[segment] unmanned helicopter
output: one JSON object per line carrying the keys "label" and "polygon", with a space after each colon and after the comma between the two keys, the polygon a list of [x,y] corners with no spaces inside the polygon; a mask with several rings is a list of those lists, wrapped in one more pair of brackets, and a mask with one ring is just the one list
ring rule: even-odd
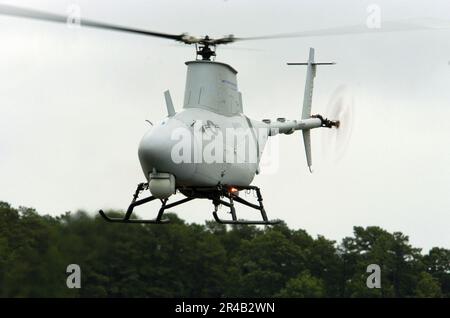
{"label": "unmanned helicopter", "polygon": [[[306,79],[301,116],[297,119],[282,118],[257,120],[249,118],[244,112],[241,93],[238,89],[237,72],[231,65],[215,60],[217,47],[239,41],[288,37],[293,35],[279,35],[248,38],[240,38],[229,35],[221,38],[203,37],[195,37],[185,33],[177,35],[130,28],[83,19],[80,24],[83,26],[164,38],[195,46],[196,59],[185,63],[187,67],[187,74],[183,106],[178,112],[174,107],[169,90],[164,93],[167,111],[167,116],[157,123],[153,124],[143,137],[138,148],[138,156],[146,182],[139,183],[128,208],[123,218],[112,218],[100,210],[100,215],[108,222],[161,224],[170,222],[164,215],[164,211],[196,199],[210,200],[214,206],[213,217],[220,224],[246,224],[269,225],[279,224],[280,220],[270,220],[266,214],[260,189],[251,183],[260,170],[260,160],[269,138],[280,134],[289,135],[298,131],[302,132],[307,164],[310,170],[312,166],[311,131],[318,128],[331,129],[342,129],[343,124],[339,117],[329,119],[322,115],[312,113],[313,87],[317,66],[336,64],[332,62],[316,62],[314,49],[310,47],[308,61],[301,63],[294,62],[287,65],[306,65]],[[0,5],[0,14],[29,18],[67,24],[68,18],[60,15],[6,5]],[[158,199],[161,203],[156,219],[147,220],[132,218],[134,208]],[[238,218],[235,207],[237,202],[260,212],[261,220],[243,220]],[[239,196],[241,191],[255,191],[257,202],[253,203]],[[230,208],[231,219],[224,219],[219,216],[218,209],[221,205]],[[168,201],[177,192],[183,194],[185,198],[172,202]],[[149,191],[148,197],[140,198],[143,191]],[[209,154],[209,158],[202,158],[205,153]]]}

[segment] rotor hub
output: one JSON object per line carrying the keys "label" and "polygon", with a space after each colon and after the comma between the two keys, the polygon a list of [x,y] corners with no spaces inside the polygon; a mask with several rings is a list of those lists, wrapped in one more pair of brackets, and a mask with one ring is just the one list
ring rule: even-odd
{"label": "rotor hub", "polygon": [[198,43],[196,43],[196,59],[199,59],[200,56],[202,60],[210,61],[211,57],[215,57],[216,55],[215,51],[216,47],[216,45],[212,43],[208,36],[204,36],[206,37]]}
{"label": "rotor hub", "polygon": [[335,121],[325,118],[321,115],[317,114],[318,115],[314,115],[310,116],[313,118],[317,118],[321,120],[321,127],[331,128],[334,127],[339,128],[340,124],[340,121],[338,120]]}

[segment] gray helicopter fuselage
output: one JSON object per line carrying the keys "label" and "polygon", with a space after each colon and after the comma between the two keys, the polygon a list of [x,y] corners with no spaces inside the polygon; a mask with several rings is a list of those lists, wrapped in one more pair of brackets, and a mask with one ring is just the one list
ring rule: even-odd
{"label": "gray helicopter fuselage", "polygon": [[[144,136],[139,147],[139,159],[147,180],[152,172],[171,173],[175,178],[177,186],[214,186],[221,184],[246,186],[250,184],[258,170],[258,164],[268,136],[269,126],[260,121],[251,120],[243,114],[242,97],[237,87],[236,70],[227,64],[210,61],[191,61],[186,63],[188,67],[183,108],[179,113],[171,114],[153,126]],[[182,153],[184,160],[176,160]],[[213,154],[214,158],[208,158],[208,153]],[[240,136],[229,137],[235,133]],[[185,147],[180,147],[183,142]]]}
{"label": "gray helicopter fuselage", "polygon": [[[139,158],[144,174],[147,178],[152,171],[170,173],[174,175],[177,186],[215,186],[219,184],[245,186],[250,184],[258,170],[258,164],[268,136],[268,129],[263,123],[251,120],[241,113],[233,116],[226,116],[204,109],[191,108],[183,110],[172,117],[167,117],[152,127],[144,136],[139,147]],[[237,131],[241,131],[240,138],[233,134]],[[180,162],[180,152],[185,160]],[[227,136],[232,136],[232,140],[226,140]],[[254,151],[254,156],[248,153]]]}

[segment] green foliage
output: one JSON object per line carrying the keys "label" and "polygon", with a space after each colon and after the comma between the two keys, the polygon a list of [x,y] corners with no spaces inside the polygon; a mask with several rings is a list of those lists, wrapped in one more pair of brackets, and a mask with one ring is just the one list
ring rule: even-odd
{"label": "green foliage", "polygon": [[424,272],[422,272],[419,277],[419,280],[416,287],[416,295],[417,297],[426,298],[437,298],[442,296],[441,289],[438,281],[431,274]]}
{"label": "green foliage", "polygon": [[323,297],[326,295],[323,281],[315,277],[311,276],[309,272],[305,271],[298,275],[297,277],[289,279],[287,283],[286,282],[286,287],[282,289],[277,295],[278,297],[291,298],[314,298]]}
{"label": "green foliage", "polygon": [[[345,271],[344,275],[349,283],[345,292],[345,296],[360,297],[413,297],[417,278],[423,267],[420,249],[414,248],[408,243],[408,237],[398,232],[392,234],[378,227],[354,227],[354,233],[355,237],[344,238],[341,248]],[[382,269],[382,288],[378,290],[370,290],[365,286],[366,268],[368,264],[378,264]]]}
{"label": "green foliage", "polygon": [[424,263],[426,267],[426,271],[432,275],[436,279],[437,279],[441,286],[442,292],[442,297],[450,298],[450,250],[441,248],[434,247],[436,248],[432,248],[428,254],[424,256]]}
{"label": "green foliage", "polygon": [[[173,214],[166,216],[172,220],[170,225],[132,225],[107,223],[98,217],[92,217],[85,212],[67,213],[59,217],[42,216],[32,209],[21,207],[16,209],[4,202],[0,202],[0,297],[248,297],[450,297],[450,249],[434,248],[426,255],[409,244],[408,237],[400,233],[390,233],[378,227],[354,227],[354,237],[345,237],[340,245],[321,236],[313,238],[303,230],[294,230],[283,224],[268,228],[249,226],[225,226],[210,221],[204,225],[188,224]],[[69,289],[66,285],[66,269],[69,264],[78,264],[82,268],[81,289]],[[368,264],[381,265],[381,289],[369,289],[366,285]],[[108,211],[121,216],[121,212]]]}

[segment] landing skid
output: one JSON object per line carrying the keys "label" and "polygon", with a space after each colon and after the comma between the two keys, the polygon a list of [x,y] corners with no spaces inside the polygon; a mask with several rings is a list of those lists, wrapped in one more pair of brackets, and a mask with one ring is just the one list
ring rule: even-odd
{"label": "landing skid", "polygon": [[170,204],[167,204],[168,199],[160,199],[161,205],[157,217],[154,219],[149,220],[135,219],[130,218],[132,214],[135,207],[139,206],[157,199],[156,197],[152,196],[147,197],[143,199],[137,200],[140,193],[144,190],[148,189],[148,183],[142,183],[138,185],[136,190],[131,203],[128,208],[124,218],[113,218],[109,217],[100,209],[99,213],[105,220],[109,222],[118,223],[157,224],[165,224],[170,222],[170,219],[162,219],[165,210],[181,204],[185,203],[194,199],[195,198],[186,198],[175,202]]}
{"label": "landing skid", "polygon": [[[141,192],[148,189],[148,183],[140,183],[133,196],[132,202],[129,206],[125,215],[123,218],[114,218],[108,217],[101,209],[99,213],[106,221],[116,223],[155,224],[165,224],[171,221],[168,219],[163,219],[163,215],[166,210],[185,203],[195,199],[206,199],[211,200],[214,206],[213,216],[216,221],[221,224],[262,225],[275,225],[280,223],[280,220],[269,220],[266,213],[262,202],[263,200],[259,188],[255,186],[235,187],[217,186],[219,187],[185,187],[177,189],[187,197],[167,205],[168,199],[159,199],[162,203],[156,218],[151,220],[131,219],[134,208],[157,199],[156,197],[152,196],[137,200]],[[262,220],[242,220],[237,218],[235,206],[235,202],[237,202],[257,210],[261,213]],[[255,191],[257,196],[258,204],[253,204],[238,196],[237,191],[246,190]],[[223,205],[230,208],[231,220],[225,220],[220,218],[217,213],[219,205]],[[228,201],[223,200],[228,198]]]}
{"label": "landing skid", "polygon": [[[223,224],[230,224],[253,225],[275,225],[280,223],[280,220],[268,220],[268,218],[263,205],[263,201],[261,193],[259,188],[254,186],[249,186],[245,187],[236,187],[237,190],[248,190],[255,191],[257,195],[258,205],[251,203],[246,200],[241,198],[233,192],[227,191],[227,195],[223,196],[228,198],[228,203],[222,199],[213,199],[214,209],[213,214],[214,218],[218,223]],[[262,220],[245,220],[237,219],[236,210],[234,206],[234,202],[237,202],[252,208],[260,211]],[[230,208],[231,220],[224,220],[220,218],[217,213],[218,207],[221,204]]]}

